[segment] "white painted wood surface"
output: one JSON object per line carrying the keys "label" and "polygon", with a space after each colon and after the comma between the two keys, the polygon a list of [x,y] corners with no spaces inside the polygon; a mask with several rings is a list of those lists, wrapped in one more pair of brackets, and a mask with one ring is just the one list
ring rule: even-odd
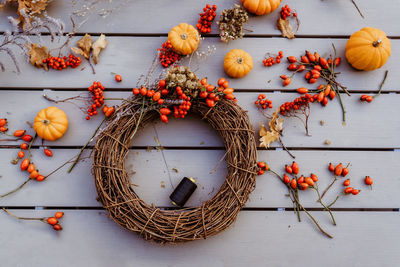
{"label": "white painted wood surface", "polygon": [[[311,86],[304,79],[304,73],[300,73],[294,77],[292,83],[286,87],[282,87],[282,80],[278,77],[282,74],[291,74],[287,69],[288,64],[285,59],[281,64],[267,68],[262,64],[262,60],[267,52],[276,53],[281,50],[285,52],[285,56],[293,55],[297,56],[304,55],[304,50],[317,51],[322,55],[328,55],[332,52],[332,43],[334,43],[337,49],[338,56],[342,57],[343,63],[336,69],[341,73],[337,80],[351,91],[377,91],[386,69],[392,70],[385,84],[384,91],[399,91],[400,77],[394,73],[400,60],[400,40],[392,39],[392,54],[385,65],[380,69],[370,72],[363,72],[355,70],[345,61],[344,50],[347,39],[312,38],[299,38],[292,40],[281,38],[248,38],[237,40],[228,44],[223,43],[213,36],[202,41],[199,47],[199,51],[207,51],[207,47],[216,46],[216,52],[205,60],[198,60],[195,55],[190,65],[195,69],[199,68],[196,74],[201,77],[207,76],[210,82],[216,83],[218,78],[226,76],[223,70],[223,60],[227,52],[234,48],[248,50],[254,61],[254,67],[248,75],[240,79],[231,79],[231,86],[236,89],[277,90],[295,90],[299,87],[306,87],[314,89],[319,86],[319,82]],[[139,76],[146,73],[149,68],[158,48],[166,41],[167,37],[108,37],[108,47],[101,52],[100,65],[95,66],[96,75],[92,75],[92,70],[85,60],[79,68],[60,71],[51,71],[47,72],[42,69],[34,68],[28,64],[20,64],[22,75],[18,75],[10,60],[5,60],[10,66],[6,73],[1,74],[0,87],[11,88],[15,87],[20,88],[87,88],[94,80],[100,80],[106,88],[135,88]],[[112,78],[112,72],[120,74],[123,78],[123,82],[117,84]],[[24,62],[24,56],[16,56],[20,62]],[[188,58],[182,62],[188,64]],[[161,66],[155,75],[158,76]]]}
{"label": "white painted wood surface", "polygon": [[[114,6],[121,6],[113,15],[103,18],[92,11],[88,13],[90,20],[77,30],[81,33],[97,33],[110,32],[118,34],[166,34],[172,26],[185,22],[196,25],[198,18],[197,14],[201,12],[206,3],[218,5],[217,16],[218,20],[220,12],[224,9],[233,7],[234,3],[240,4],[240,0],[217,0],[213,1],[193,0],[189,1],[183,0],[115,0],[113,1],[97,1],[103,3],[95,7],[110,7],[109,2]],[[297,10],[301,23],[298,33],[301,36],[311,36],[315,35],[322,36],[349,36],[355,31],[367,26],[373,26],[386,31],[389,36],[400,36],[400,31],[398,27],[397,9],[398,0],[387,0],[377,3],[371,0],[355,0],[365,16],[363,20],[349,0],[324,1],[318,0],[288,0],[282,2]],[[278,11],[266,16],[251,16],[250,21],[245,28],[253,31],[247,35],[270,35],[281,36],[275,25],[278,18]],[[68,1],[54,1],[49,5],[48,14],[60,18],[65,22],[69,22],[69,16],[72,11],[83,10],[84,4],[88,6],[96,1],[80,0]],[[15,16],[15,7],[5,7],[4,16],[0,16],[0,32],[8,28],[7,16]],[[160,23],[142,23],[149,18],[155,18]],[[75,17],[77,26],[88,17]],[[217,25],[212,24],[212,34],[219,34]],[[71,30],[71,25],[67,24],[67,30]]]}
{"label": "white painted wood surface", "polygon": [[[97,266],[102,267],[118,265],[122,267],[135,266],[280,266],[326,266],[330,267],[343,266],[371,267],[380,266],[390,267],[396,266],[400,259],[397,246],[400,235],[398,228],[400,217],[398,213],[388,212],[364,212],[360,213],[338,212],[336,216],[340,225],[334,226],[330,224],[328,216],[319,212],[312,213],[334,237],[333,241],[322,236],[306,218],[299,224],[292,212],[252,211],[242,211],[234,225],[219,235],[203,240],[184,244],[162,246],[144,241],[135,235],[120,228],[115,224],[101,211],[67,211],[63,219],[64,229],[62,233],[49,232],[48,226],[38,222],[17,222],[12,218],[1,213],[2,226],[0,230],[0,239],[4,247],[0,252],[0,256],[11,266]],[[51,210],[39,211],[11,210],[19,215],[30,216],[49,216],[55,212]]]}
{"label": "white painted wood surface", "polygon": [[[43,183],[32,182],[15,195],[0,200],[0,207],[10,207],[11,212],[26,216],[50,216],[57,210],[63,210],[66,214],[63,220],[64,232],[56,233],[42,223],[18,221],[0,211],[0,237],[2,265],[15,266],[238,266],[397,266],[399,261],[399,211],[400,206],[398,165],[400,154],[399,88],[400,78],[396,73],[400,55],[398,16],[400,9],[397,0],[376,1],[368,0],[355,0],[366,17],[362,20],[350,0],[287,0],[282,3],[297,9],[301,22],[298,38],[290,41],[279,37],[280,33],[275,26],[278,12],[262,17],[251,16],[247,29],[253,30],[245,39],[223,44],[215,37],[218,28],[213,24],[212,37],[207,36],[200,46],[200,51],[215,44],[217,53],[200,64],[198,76],[207,76],[211,82],[224,75],[222,65],[224,54],[234,48],[243,48],[251,54],[255,62],[254,70],[246,78],[230,81],[233,88],[241,90],[237,95],[240,105],[247,110],[254,126],[258,131],[258,123],[265,120],[252,103],[260,92],[265,92],[276,108],[279,104],[299,96],[293,91],[302,86],[308,86],[299,74],[288,87],[282,87],[279,75],[288,72],[286,62],[267,69],[260,63],[265,52],[285,51],[285,55],[300,55],[306,49],[322,53],[331,53],[331,43],[335,44],[339,54],[344,60],[344,49],[348,36],[362,27],[371,26],[384,30],[392,40],[392,55],[383,68],[372,72],[356,72],[344,61],[338,70],[342,72],[338,80],[354,93],[352,97],[343,97],[349,116],[347,126],[341,126],[341,109],[336,101],[324,108],[313,104],[310,122],[311,138],[305,136],[301,123],[293,118],[285,122],[284,142],[294,153],[303,173],[315,172],[320,178],[320,189],[325,188],[332,178],[326,168],[329,162],[351,163],[349,176],[353,186],[362,190],[358,196],[347,196],[338,200],[335,207],[345,211],[334,211],[339,226],[332,226],[327,213],[319,211],[312,212],[327,231],[335,236],[331,241],[321,235],[304,215],[300,224],[292,211],[275,211],[281,208],[292,208],[284,187],[272,174],[257,177],[257,186],[235,224],[225,232],[206,240],[174,246],[161,246],[147,242],[120,228],[108,218],[97,201],[89,159],[82,162],[67,176],[66,167]],[[62,98],[88,92],[84,90],[92,81],[99,80],[107,87],[106,97],[125,97],[136,84],[137,78],[146,71],[170,28],[183,21],[194,24],[205,1],[161,0],[113,0],[122,7],[106,19],[95,14],[77,31],[81,35],[87,32],[108,34],[109,46],[102,54],[94,76],[86,62],[78,69],[59,72],[38,70],[27,64],[19,64],[23,74],[18,75],[8,60],[8,70],[0,75],[0,116],[9,118],[10,129],[27,128],[26,121],[32,121],[38,110],[51,104],[42,98],[43,88],[55,89],[47,95]],[[219,136],[206,124],[190,116],[190,120],[173,120],[167,125],[157,123],[140,131],[133,142],[127,165],[132,175],[133,188],[147,202],[163,207],[170,206],[167,196],[183,176],[195,176],[200,186],[188,203],[191,207],[210,197],[223,181],[226,167],[222,162],[214,173],[209,173],[224,153]],[[33,152],[35,161],[41,172],[46,173],[73,156],[89,137],[100,121],[100,116],[88,122],[75,106],[63,103],[58,105],[66,111],[70,119],[70,129],[62,140],[52,143],[54,158],[46,158],[36,144]],[[18,151],[14,142],[0,142],[0,194],[16,187],[26,179],[17,166],[9,164]],[[259,149],[258,156],[279,173],[283,173],[283,166],[293,160],[276,144],[272,144],[273,150]],[[70,1],[52,1],[48,13],[68,23],[70,12],[94,1],[74,0]],[[358,99],[361,93],[377,91],[386,69],[391,70],[382,95],[370,104],[360,103]],[[311,190],[300,194],[304,207],[318,208],[315,195]],[[0,14],[0,32],[10,28],[5,17],[16,12],[14,7],[6,7]],[[332,200],[343,187],[341,178],[326,197],[326,201]],[[220,11],[240,1],[216,0]],[[375,180],[372,192],[361,180],[368,174]],[[156,146],[155,135],[166,149],[146,151],[147,146]],[[115,83],[111,71],[122,75],[123,83]],[[150,17],[156,19],[158,23],[142,23]],[[194,58],[191,67],[196,68],[197,64]],[[332,141],[329,146],[324,144],[325,140]]]}
{"label": "white painted wood surface", "polygon": [[[312,137],[307,137],[301,121],[296,118],[290,118],[286,119],[283,141],[287,147],[302,148],[306,147],[321,148],[385,148],[389,149],[400,148],[400,139],[397,134],[400,130],[400,118],[396,116],[387,116],[387,114],[400,114],[400,94],[385,94],[375,99],[373,103],[368,104],[359,102],[360,94],[355,94],[351,97],[343,96],[343,100],[347,110],[347,126],[342,126],[342,112],[337,98],[324,107],[317,103],[313,104],[309,125]],[[163,146],[210,147],[222,147],[223,145],[217,133],[205,123],[191,117],[191,119],[177,120],[172,119],[168,125],[159,122],[140,131],[133,141],[132,146],[158,146],[153,137],[157,137]],[[10,129],[20,128],[24,129],[29,128],[25,121],[32,121],[40,109],[55,104],[43,99],[43,94],[53,98],[63,99],[81,94],[87,96],[87,92],[72,92],[58,91],[54,92],[32,91],[0,91],[1,99],[4,99],[3,112],[0,111],[0,115],[9,119]],[[73,104],[63,103],[56,105],[64,110],[70,119],[69,129],[64,137],[58,141],[52,142],[50,146],[81,146],[88,140],[102,119],[100,115],[89,121],[85,120],[85,114]],[[254,104],[259,93],[236,93],[239,105],[249,112],[249,116],[254,127],[258,133],[260,122],[267,123],[267,119],[263,117]],[[267,97],[273,101],[274,109],[266,113],[270,115],[280,104],[298,97],[298,93],[266,93]],[[105,91],[105,98],[117,98],[130,96],[132,92],[109,92]],[[12,142],[0,142],[0,145],[16,144]],[[116,101],[107,101],[110,105],[120,103]],[[272,147],[280,147],[280,143],[273,143]],[[25,107],[22,109],[15,110],[16,106]],[[326,145],[325,140],[329,140],[332,144]],[[83,102],[77,102],[77,104],[84,106]],[[191,128],[191,134],[186,133]],[[325,122],[321,126],[321,120]]]}
{"label": "white painted wood surface", "polygon": [[[132,187],[147,203],[163,207],[172,207],[168,197],[183,177],[195,177],[198,187],[186,206],[197,206],[214,195],[222,183],[226,174],[226,165],[223,161],[214,172],[216,164],[224,154],[224,150],[172,150],[168,149],[161,151],[154,149],[150,151],[139,149],[132,150],[126,162],[127,170],[131,177]],[[351,195],[340,198],[334,207],[359,209],[364,208],[400,208],[400,197],[397,192],[400,187],[400,180],[396,172],[400,158],[400,152],[386,151],[314,151],[300,150],[293,151],[301,168],[299,172],[309,177],[311,171],[319,176],[319,187],[322,192],[331,182],[333,178],[327,167],[329,162],[351,164],[349,168],[350,172],[346,178],[351,179],[352,186],[363,191],[356,197]],[[43,183],[32,182],[19,192],[0,201],[0,206],[29,207],[35,206],[48,207],[64,206],[71,207],[79,206],[84,207],[102,207],[96,200],[96,193],[91,172],[91,160],[86,160],[77,165],[71,174],[66,174],[67,167],[51,176]],[[265,174],[257,177],[257,187],[251,195],[246,207],[253,208],[291,208],[292,204],[286,195],[287,189],[273,174]],[[24,182],[27,177],[16,166],[9,164],[10,157],[17,153],[17,149],[0,149],[0,166],[2,178],[0,180],[0,195]],[[79,151],[71,149],[54,149],[54,158],[48,159],[42,151],[34,149],[33,157],[40,171],[45,174],[50,173],[53,169],[74,156]],[[270,151],[260,150],[258,154],[259,159],[267,162],[275,172],[283,174],[284,165],[293,162],[285,151]],[[300,193],[300,197],[305,207],[316,208],[322,208],[316,201],[317,197],[315,192],[310,190]],[[345,179],[340,178],[326,196],[324,203],[330,203],[344,188],[342,184]],[[366,175],[370,175],[375,181],[372,192],[362,181]]]}

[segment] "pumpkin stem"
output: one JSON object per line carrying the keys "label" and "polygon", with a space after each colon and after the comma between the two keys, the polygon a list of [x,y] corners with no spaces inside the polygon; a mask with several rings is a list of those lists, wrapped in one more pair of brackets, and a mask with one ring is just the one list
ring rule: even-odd
{"label": "pumpkin stem", "polygon": [[181,34],[180,36],[182,40],[186,40],[188,37],[189,36],[185,33]]}
{"label": "pumpkin stem", "polygon": [[244,61],[242,57],[238,57],[237,60],[238,65],[239,64],[243,64],[243,60]]}
{"label": "pumpkin stem", "polygon": [[46,125],[46,126],[50,124],[50,121],[46,119],[42,120],[42,123]]}
{"label": "pumpkin stem", "polygon": [[382,40],[380,39],[378,40],[373,42],[373,45],[374,47],[378,47],[382,42]]}

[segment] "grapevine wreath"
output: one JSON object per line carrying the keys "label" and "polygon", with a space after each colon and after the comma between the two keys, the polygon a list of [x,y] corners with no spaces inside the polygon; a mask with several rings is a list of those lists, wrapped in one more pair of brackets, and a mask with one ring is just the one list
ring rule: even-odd
{"label": "grapevine wreath", "polygon": [[[176,243],[207,238],[224,230],[234,222],[239,212],[243,207],[255,186],[257,153],[254,132],[247,113],[236,103],[233,94],[233,90],[225,79],[220,79],[218,83],[219,87],[208,84],[206,79],[199,80],[187,67],[170,67],[166,75],[165,79],[157,81],[152,84],[133,89],[133,95],[121,104],[110,118],[108,123],[98,136],[93,153],[93,171],[95,183],[99,198],[109,215],[117,224],[130,231],[137,233],[147,240],[151,240],[161,243]],[[213,198],[202,203],[200,207],[175,209],[162,209],[146,204],[132,189],[125,163],[131,141],[137,130],[158,119],[167,122],[170,112],[177,118],[183,118],[189,111],[198,115],[219,133],[223,140],[226,151],[225,158],[228,170],[224,183]],[[174,109],[173,113],[170,108]]]}

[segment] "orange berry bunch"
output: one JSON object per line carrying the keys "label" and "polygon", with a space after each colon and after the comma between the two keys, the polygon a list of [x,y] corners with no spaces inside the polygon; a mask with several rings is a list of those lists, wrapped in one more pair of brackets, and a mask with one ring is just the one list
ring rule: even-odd
{"label": "orange berry bunch", "polygon": [[253,103],[260,108],[264,109],[271,108],[272,108],[272,101],[266,98],[267,97],[263,94],[259,94],[258,99]]}
{"label": "orange berry bunch", "polygon": [[215,106],[216,102],[218,102],[222,97],[226,99],[237,101],[233,93],[234,89],[229,87],[229,81],[224,78],[220,78],[217,83],[219,87],[217,89],[214,85],[208,84],[208,83],[206,78],[204,78],[199,82],[202,84],[203,88],[199,94],[200,98],[202,98],[206,100],[206,102],[207,106],[211,108]]}
{"label": "orange berry bunch", "polygon": [[264,162],[259,162],[257,163],[258,171],[257,169],[257,174],[260,175],[264,174],[264,172],[269,170],[269,168],[268,164],[267,164]]}
{"label": "orange berry bunch", "polygon": [[285,20],[289,17],[291,16],[296,17],[297,17],[297,13],[291,10],[292,9],[288,6],[290,5],[286,5],[284,6],[283,6],[281,10],[280,15],[283,20]]}
{"label": "orange berry bunch", "polygon": [[[310,187],[314,187],[315,183],[319,180],[318,179],[317,175],[311,173],[309,177],[304,177],[302,174],[300,177],[296,177],[299,172],[299,166],[294,160],[291,165],[285,165],[285,172],[286,172],[283,176],[283,182],[288,185],[293,189],[297,189],[304,190],[308,189]],[[293,177],[291,179],[288,174],[289,174]]]}
{"label": "orange berry bunch", "polygon": [[170,41],[167,41],[162,44],[161,48],[158,48],[159,54],[159,59],[163,67],[166,68],[173,64],[181,59],[181,56],[172,50],[172,45]]}
{"label": "orange berry bunch", "polygon": [[267,53],[262,62],[264,62],[263,63],[265,67],[269,67],[275,64],[280,64],[281,60],[282,57],[283,59],[283,51],[279,51],[277,56],[276,54],[276,56],[269,53]]}
{"label": "orange berry bunch", "polygon": [[310,102],[314,102],[314,98],[309,94],[305,94],[295,99],[294,101],[290,102],[286,102],[280,106],[280,114],[283,115],[288,116],[304,109],[309,109],[309,104]]}
{"label": "orange berry bunch", "polygon": [[111,106],[113,107],[109,107],[106,105],[104,105],[102,109],[103,112],[106,117],[110,117],[114,112],[115,111],[115,107]]}
{"label": "orange berry bunch", "polygon": [[283,80],[282,85],[285,86],[289,85],[291,82],[291,78],[289,77],[286,76],[288,75],[282,75],[279,77]]}
{"label": "orange berry bunch", "polygon": [[103,85],[100,82],[96,81],[88,88],[88,90],[92,95],[92,99],[93,103],[91,105],[87,110],[88,116],[86,116],[86,120],[90,120],[90,116],[91,117],[98,114],[97,109],[97,108],[101,107],[104,103],[104,99],[103,92],[105,89]]}
{"label": "orange berry bunch", "polygon": [[210,33],[211,31],[211,25],[213,20],[215,19],[216,15],[217,6],[215,5],[212,6],[212,7],[208,4],[203,8],[203,12],[201,14],[200,12],[200,17],[197,24],[196,25],[197,29],[202,33]]}
{"label": "orange berry bunch", "polygon": [[8,122],[6,118],[0,118],[0,132],[3,133],[9,130],[8,129],[7,126],[6,128]]}
{"label": "orange berry bunch", "polygon": [[331,163],[329,163],[328,168],[329,171],[334,173],[335,176],[340,176],[344,177],[349,173],[349,169],[347,167],[343,167],[342,163],[339,163],[339,164],[335,166]]}
{"label": "orange berry bunch", "polygon": [[362,95],[361,94],[360,101],[363,102],[367,102],[369,103],[373,101],[374,97],[369,95],[364,95],[366,94]]}
{"label": "orange berry bunch", "polygon": [[54,57],[52,56],[47,58],[43,60],[43,63],[47,63],[49,67],[54,69],[56,70],[60,70],[65,69],[68,67],[76,68],[77,67],[81,64],[81,58],[79,57],[75,57],[75,56],[71,54],[67,57],[66,56],[62,57]]}
{"label": "orange berry bunch", "polygon": [[64,213],[59,211],[54,214],[54,217],[46,217],[44,221],[48,224],[52,226],[52,227],[55,231],[59,231],[63,229],[62,228],[59,222],[59,221],[64,215]]}

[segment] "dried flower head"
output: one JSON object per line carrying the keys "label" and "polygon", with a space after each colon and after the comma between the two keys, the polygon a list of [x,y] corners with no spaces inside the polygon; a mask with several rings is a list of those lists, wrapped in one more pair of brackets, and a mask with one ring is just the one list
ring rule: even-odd
{"label": "dried flower head", "polygon": [[167,88],[174,88],[180,86],[185,94],[195,98],[200,91],[202,87],[200,82],[195,73],[190,70],[189,67],[180,66],[178,67],[175,66],[168,69],[165,80]]}
{"label": "dried flower head", "polygon": [[244,35],[243,30],[243,24],[248,22],[249,19],[247,11],[242,7],[236,4],[235,3],[235,7],[230,9],[226,9],[222,11],[219,21],[217,23],[220,29],[220,37],[222,41],[227,42],[230,40],[234,40],[238,38],[243,38]]}

